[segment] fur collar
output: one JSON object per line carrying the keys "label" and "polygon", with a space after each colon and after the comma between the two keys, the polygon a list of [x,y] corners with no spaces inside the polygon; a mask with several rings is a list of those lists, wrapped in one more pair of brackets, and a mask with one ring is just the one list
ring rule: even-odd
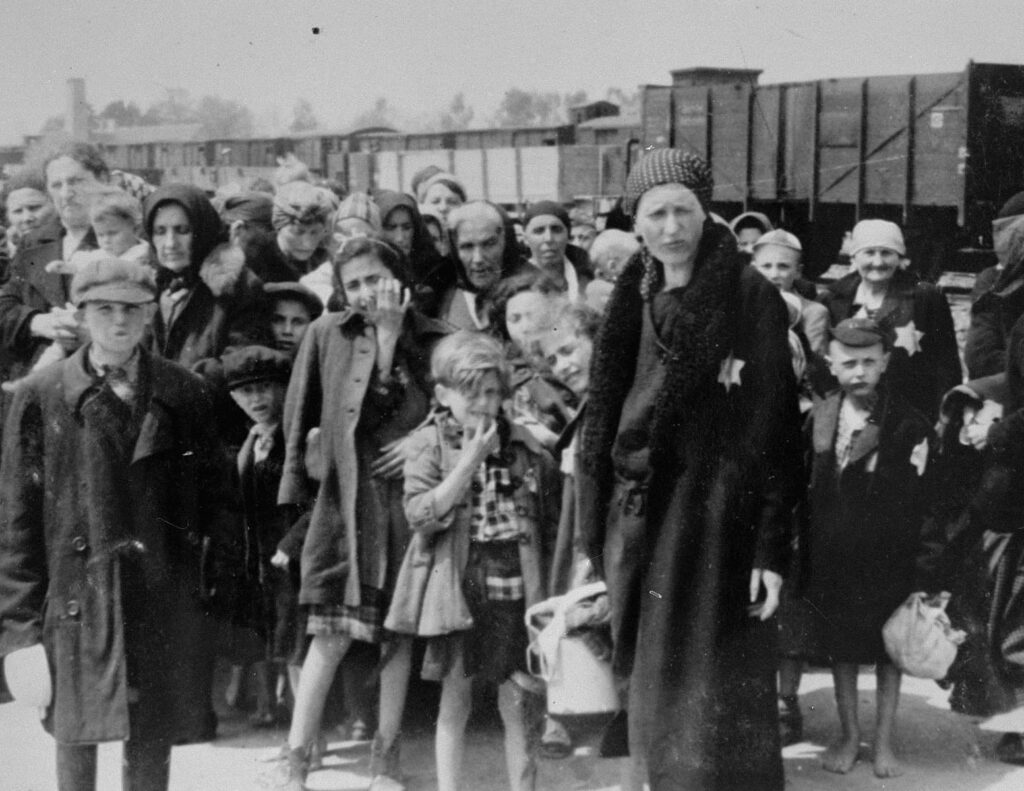
{"label": "fur collar", "polygon": [[[732,350],[740,300],[740,278],[747,264],[728,229],[709,221],[705,225],[693,278],[679,297],[672,316],[662,327],[662,357],[666,370],[663,386],[657,394],[649,431],[652,468],[669,458],[690,425],[705,420],[708,415],[719,415],[710,425],[701,425],[701,436],[709,438],[726,414],[724,389],[716,386],[719,367]],[[644,294],[658,294],[661,265],[642,249],[621,273],[606,310],[606,318],[595,344],[588,409],[583,428],[583,462],[587,471],[607,481],[611,473],[610,458],[620,420],[622,407],[634,380],[645,311],[651,308]]]}
{"label": "fur collar", "polygon": [[234,294],[238,289],[246,271],[246,265],[244,253],[236,247],[227,243],[223,243],[214,248],[203,262],[200,268],[199,276],[215,297],[220,298]]}

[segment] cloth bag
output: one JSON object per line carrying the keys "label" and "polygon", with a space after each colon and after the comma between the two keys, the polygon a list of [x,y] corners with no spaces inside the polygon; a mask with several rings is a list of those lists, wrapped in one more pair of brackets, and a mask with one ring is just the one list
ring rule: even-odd
{"label": "cloth bag", "polygon": [[567,635],[566,613],[570,608],[586,599],[606,594],[605,582],[596,582],[573,589],[564,595],[548,599],[529,608],[524,616],[531,639],[527,652],[527,661],[530,672],[546,681],[547,712],[553,716],[580,715],[616,712],[620,707],[610,662],[595,655],[581,637]]}
{"label": "cloth bag", "polygon": [[18,704],[36,709],[42,719],[52,700],[52,683],[49,665],[44,647],[40,643],[32,646],[14,651],[4,658],[3,669],[10,694]]}
{"label": "cloth bag", "polygon": [[887,653],[898,668],[904,673],[913,677],[936,680],[944,679],[957,655],[958,648],[966,638],[966,632],[953,628],[946,611],[950,596],[947,591],[932,598],[922,593],[913,593],[898,608],[883,626],[883,639]]}

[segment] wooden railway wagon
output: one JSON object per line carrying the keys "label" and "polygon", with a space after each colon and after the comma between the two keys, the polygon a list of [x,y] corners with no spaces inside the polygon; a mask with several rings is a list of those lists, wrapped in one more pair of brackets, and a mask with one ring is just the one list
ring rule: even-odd
{"label": "wooden railway wagon", "polygon": [[758,86],[758,70],[694,68],[672,71],[672,86],[643,86],[640,135],[643,146],[674,146],[695,151],[710,160],[715,179],[714,201],[727,217],[742,209],[762,210],[806,239],[811,269],[821,269],[833,260],[844,232],[861,217],[884,217],[901,223],[906,229],[910,257],[923,275],[934,276],[947,269],[977,269],[990,259],[977,251],[989,244],[989,223],[1002,202],[1024,188],[1024,66],[970,63],[962,72],[836,79]]}

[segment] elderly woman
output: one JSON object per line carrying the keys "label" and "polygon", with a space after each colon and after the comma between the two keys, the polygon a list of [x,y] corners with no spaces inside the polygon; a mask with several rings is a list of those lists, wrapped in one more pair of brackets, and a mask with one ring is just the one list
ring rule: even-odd
{"label": "elderly woman", "polygon": [[851,272],[830,286],[822,300],[829,310],[833,327],[844,319],[856,316],[872,318],[894,336],[894,344],[886,374],[887,386],[891,392],[897,393],[933,422],[938,418],[940,403],[945,393],[962,382],[962,372],[953,322],[948,301],[935,285],[920,281],[905,268],[908,262],[902,230],[895,224],[881,219],[867,219],[856,223],[851,236]]}
{"label": "elderly woman", "polygon": [[190,185],[170,184],[160,188],[150,195],[145,204],[144,226],[158,265],[159,309],[153,322],[153,349],[160,355],[190,368],[202,360],[219,357],[228,346],[253,343],[272,345],[269,307],[259,280],[245,265],[244,255],[236,248],[224,243],[221,219],[203,191]]}
{"label": "elderly woman", "polygon": [[581,528],[590,558],[608,581],[617,674],[628,679],[630,754],[648,764],[651,789],[782,789],[784,784],[776,712],[773,614],[777,606],[790,538],[790,517],[800,465],[797,399],[787,341],[787,311],[776,289],[747,264],[730,231],[709,219],[712,178],[704,160],[673,148],[649,152],[629,174],[624,203],[644,244],[619,276],[594,351],[589,402],[582,432]]}
{"label": "elderly woman", "polygon": [[437,316],[455,329],[483,329],[489,326],[488,302],[494,288],[502,279],[527,270],[527,264],[522,260],[509,219],[502,209],[486,201],[473,201],[457,208],[449,217],[451,244],[458,263],[458,282],[441,295]]}

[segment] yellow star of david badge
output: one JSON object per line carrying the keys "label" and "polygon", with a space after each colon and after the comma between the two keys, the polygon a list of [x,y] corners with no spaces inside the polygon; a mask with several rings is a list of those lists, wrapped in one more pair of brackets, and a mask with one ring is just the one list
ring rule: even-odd
{"label": "yellow star of david badge", "polygon": [[734,357],[731,352],[730,355],[722,361],[717,381],[723,385],[728,393],[733,386],[739,386],[742,384],[741,379],[741,372],[746,363],[742,360]]}
{"label": "yellow star of david badge", "polygon": [[921,350],[920,342],[923,337],[924,333],[918,330],[912,319],[908,324],[895,328],[896,338],[894,346],[898,348],[904,348],[910,357]]}

